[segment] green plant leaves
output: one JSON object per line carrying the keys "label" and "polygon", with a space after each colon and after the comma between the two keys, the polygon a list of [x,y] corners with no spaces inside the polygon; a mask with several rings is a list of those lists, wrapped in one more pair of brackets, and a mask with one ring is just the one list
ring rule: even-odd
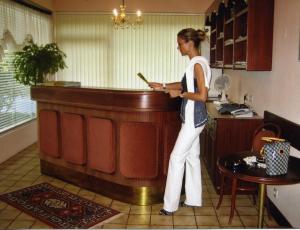
{"label": "green plant leaves", "polygon": [[31,41],[31,42],[22,49],[22,51],[16,52],[13,62],[15,70],[15,79],[19,82],[25,85],[34,85],[44,82],[44,77],[48,74],[54,74],[58,71],[63,69],[67,67],[64,60],[66,57],[65,53],[61,51],[58,47],[56,43],[50,43],[43,46],[39,46]]}

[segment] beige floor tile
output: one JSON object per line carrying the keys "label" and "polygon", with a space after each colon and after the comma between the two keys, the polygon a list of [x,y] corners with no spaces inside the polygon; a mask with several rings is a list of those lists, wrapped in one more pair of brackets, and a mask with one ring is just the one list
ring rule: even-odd
{"label": "beige floor tile", "polygon": [[252,215],[257,216],[258,214],[258,210],[254,207],[236,207],[237,211],[240,216],[245,216],[250,215],[254,216]]}
{"label": "beige floor tile", "polygon": [[[226,216],[230,215],[230,213],[231,207],[220,207],[219,209],[215,209],[218,216]],[[236,209],[234,212],[234,215],[237,215]]]}
{"label": "beige floor tile", "polygon": [[12,220],[10,220],[0,219],[0,229],[6,229],[10,224],[11,222],[12,224]]}
{"label": "beige floor tile", "polygon": [[16,220],[14,221],[9,225],[7,229],[27,229],[31,227],[35,222],[34,220]]}
{"label": "beige floor tile", "polygon": [[79,192],[81,188],[77,186],[70,184],[66,184],[64,188],[62,188],[72,193],[77,194],[79,193],[77,192]]}
{"label": "beige floor tile", "polygon": [[8,206],[7,203],[0,201],[0,212]]}
{"label": "beige floor tile", "polygon": [[151,225],[150,228],[153,229],[173,229],[173,225]]}
{"label": "beige floor tile", "polygon": [[194,208],[190,207],[179,207],[179,208],[175,213],[174,211],[174,215],[178,216],[179,215],[188,216],[192,216],[190,215],[194,216]]}
{"label": "beige floor tile", "polygon": [[202,202],[202,206],[205,207],[213,207],[213,204],[210,198],[203,198]]}
{"label": "beige floor tile", "polygon": [[85,189],[81,189],[78,193],[78,195],[82,196],[87,195],[91,196],[95,196],[95,193],[91,191]]}
{"label": "beige floor tile", "polygon": [[[253,206],[253,202],[251,198],[251,201],[248,197],[248,199],[237,199],[236,201],[236,205],[239,206],[247,206],[245,207]],[[258,203],[258,201],[255,202]]]}
{"label": "beige floor tile", "polygon": [[215,209],[212,207],[201,207],[199,208],[194,208],[195,214],[195,215],[208,216],[212,216],[216,215]]}
{"label": "beige floor tile", "polygon": [[191,225],[195,226],[196,224],[196,220],[194,215],[192,216],[173,216],[174,224],[174,226],[189,226]]}
{"label": "beige floor tile", "polygon": [[38,220],[31,226],[31,229],[52,229],[52,227]]}
{"label": "beige floor tile", "polygon": [[217,229],[220,227],[216,226],[199,226],[196,228],[201,229]]}
{"label": "beige floor tile", "polygon": [[67,183],[59,180],[53,180],[55,181],[51,181],[50,184],[59,188],[64,188],[66,184]]}
{"label": "beige floor tile", "polygon": [[7,192],[10,187],[11,186],[1,186],[0,189],[0,194],[3,194]]}
{"label": "beige floor tile", "polygon": [[217,228],[219,227],[219,223],[217,217],[215,216],[196,216],[196,220],[197,226],[213,226]]}
{"label": "beige floor tile", "polygon": [[20,211],[15,209],[11,209],[11,210],[8,208],[5,209],[0,212],[0,219],[13,220],[22,212]]}
{"label": "beige floor tile", "polygon": [[33,181],[23,181],[22,180],[18,181],[18,182],[14,184],[14,187],[24,188],[25,187],[31,186],[33,183]]}
{"label": "beige floor tile", "polygon": [[202,198],[210,198],[210,196],[209,192],[205,191],[203,191],[202,194]]}
{"label": "beige floor tile", "polygon": [[257,226],[258,220],[258,216],[240,216],[240,218],[243,224],[246,228],[256,228]]}
{"label": "beige floor tile", "polygon": [[16,220],[20,221],[27,220],[35,220],[33,221],[37,220],[33,217],[25,213],[22,213],[18,216],[17,216]]}
{"label": "beige floor tile", "polygon": [[[17,181],[24,177],[23,175],[10,175],[12,176],[8,176],[2,179],[4,179],[10,181]],[[1,181],[1,177],[0,179]]]}
{"label": "beige floor tile", "polygon": [[163,204],[154,204],[156,205],[152,205],[152,207],[151,214],[154,215],[158,215],[161,208],[162,209],[163,208]]}
{"label": "beige floor tile", "polygon": [[127,225],[127,229],[148,229],[151,227],[148,225]]}
{"label": "beige floor tile", "polygon": [[150,214],[143,214],[139,215],[131,215],[129,216],[127,224],[130,225],[149,225],[150,223]]}
{"label": "beige floor tile", "polygon": [[197,225],[191,225],[189,226],[185,225],[179,226],[181,225],[176,226],[175,224],[174,229],[197,229]]}
{"label": "beige floor tile", "polygon": [[121,212],[123,213],[127,213],[128,214],[130,210],[130,206],[132,205],[125,203],[114,200],[113,201],[111,205],[111,208]]}
{"label": "beige floor tile", "polygon": [[126,225],[118,224],[106,224],[101,228],[106,229],[125,229],[126,227]]}
{"label": "beige floor tile", "polygon": [[1,169],[0,172],[1,175],[10,175],[14,174],[14,171],[16,170],[9,169],[11,170]]}
{"label": "beige floor tile", "polygon": [[2,180],[0,183],[0,187],[9,187],[13,186],[16,182],[15,180]]}
{"label": "beige floor tile", "polygon": [[126,225],[128,220],[128,216],[129,215],[125,214],[121,216],[117,218],[116,218],[109,222],[111,224],[119,224]]}
{"label": "beige floor tile", "polygon": [[228,224],[229,218],[229,216],[220,216],[218,217],[221,227],[243,227],[243,225],[240,219],[237,215],[235,215],[232,220],[232,223],[230,224]]}
{"label": "beige floor tile", "polygon": [[151,215],[151,226],[154,225],[173,225],[173,216],[169,216],[155,215]]}
{"label": "beige floor tile", "polygon": [[133,214],[151,214],[151,206],[143,206],[135,205],[131,205],[130,214],[130,215]]}
{"label": "beige floor tile", "polygon": [[93,200],[93,201],[102,205],[106,207],[110,207],[112,202],[112,199],[110,198],[108,198],[104,196],[97,194],[96,194]]}
{"label": "beige floor tile", "polygon": [[[225,198],[223,198],[221,205],[221,207],[224,207],[231,206],[231,199]],[[216,207],[219,201],[219,198],[212,198],[212,202],[214,206],[215,207]]]}

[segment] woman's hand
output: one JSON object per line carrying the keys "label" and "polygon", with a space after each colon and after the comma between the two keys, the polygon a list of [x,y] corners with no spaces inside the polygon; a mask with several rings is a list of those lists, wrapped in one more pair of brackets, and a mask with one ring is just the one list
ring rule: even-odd
{"label": "woman's hand", "polygon": [[163,84],[161,83],[153,82],[149,82],[148,86],[153,89],[156,90],[163,90]]}
{"label": "woman's hand", "polygon": [[177,97],[181,95],[181,90],[168,90],[168,92],[170,95],[170,97],[175,98],[173,97]]}

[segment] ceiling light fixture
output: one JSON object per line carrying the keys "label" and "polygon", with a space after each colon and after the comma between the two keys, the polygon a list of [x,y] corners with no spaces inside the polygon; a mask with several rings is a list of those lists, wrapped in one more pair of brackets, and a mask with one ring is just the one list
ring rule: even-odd
{"label": "ceiling light fixture", "polygon": [[137,10],[135,19],[134,20],[128,16],[126,14],[126,7],[125,2],[126,1],[122,0],[122,5],[120,5],[120,14],[117,9],[115,9],[113,10],[113,14],[114,16],[112,18],[115,30],[116,29],[124,29],[129,27],[133,27],[134,28],[139,25],[141,25],[143,21],[142,22],[141,11],[139,10]]}

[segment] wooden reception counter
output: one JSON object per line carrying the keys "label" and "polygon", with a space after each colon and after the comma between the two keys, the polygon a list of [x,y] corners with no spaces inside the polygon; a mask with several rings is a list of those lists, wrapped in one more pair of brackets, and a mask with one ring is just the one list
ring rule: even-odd
{"label": "wooden reception counter", "polygon": [[41,164],[41,170],[43,174],[50,175],[88,189],[122,201],[141,205],[150,204],[162,201],[169,157],[180,127],[179,113],[180,99],[170,99],[166,93],[146,90],[103,89],[89,88],[57,87],[47,87],[37,86],[31,88],[31,98],[37,101],[39,132],[39,144]]}

